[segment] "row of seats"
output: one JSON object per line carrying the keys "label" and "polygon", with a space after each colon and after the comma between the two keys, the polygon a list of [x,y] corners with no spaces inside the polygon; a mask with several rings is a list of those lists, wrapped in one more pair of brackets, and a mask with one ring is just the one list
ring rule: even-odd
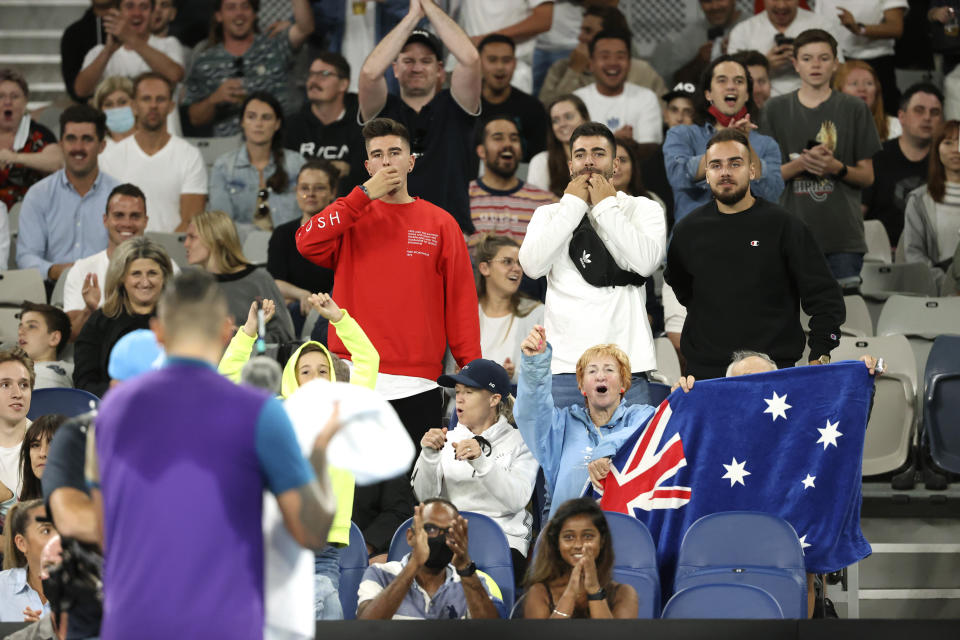
{"label": "row of seats", "polygon": [[[661,611],[661,589],[654,542],[645,524],[622,513],[606,512],[606,516],[613,542],[615,561],[613,580],[636,588],[639,598],[638,618],[652,619],[660,617],[708,618],[805,618],[807,611],[807,585],[800,541],[791,525],[777,516],[756,512],[726,512],[704,516],[690,527],[683,539],[674,581],[674,595]],[[523,597],[515,598],[514,577],[509,544],[500,527],[488,517],[473,512],[462,512],[469,522],[469,548],[471,559],[498,584],[503,596],[504,614],[509,611],[511,619],[522,617]],[[366,550],[361,532],[353,524],[350,546],[341,553],[340,598],[345,617],[350,620],[355,616],[358,587],[366,566]],[[411,550],[406,541],[406,533],[413,520],[408,520],[394,533],[387,560],[398,561]]]}

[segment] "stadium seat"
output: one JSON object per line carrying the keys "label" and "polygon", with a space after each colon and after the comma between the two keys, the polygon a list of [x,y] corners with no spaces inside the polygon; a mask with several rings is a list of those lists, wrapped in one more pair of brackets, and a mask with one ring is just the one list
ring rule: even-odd
{"label": "stadium seat", "polygon": [[528,592],[525,592],[519,596],[510,612],[509,619],[524,619],[524,608],[525,602]]}
{"label": "stadium seat", "polygon": [[877,325],[877,335],[903,334],[909,339],[917,364],[917,371],[924,371],[928,355],[934,339],[940,334],[960,334],[960,297],[923,298],[919,297],[895,295],[890,297],[883,306]]}
{"label": "stadium seat", "polygon": [[892,263],[891,243],[885,227],[881,221],[877,220],[864,220],[864,226],[865,238],[867,246],[867,252],[864,256],[864,261],[888,264]]}
{"label": "stadium seat", "polygon": [[19,317],[20,311],[19,304],[15,305],[11,303],[4,304],[0,302],[0,347],[9,348],[17,345],[18,341],[18,335]]}
{"label": "stadium seat", "polygon": [[184,246],[186,235],[185,233],[172,233],[151,231],[147,231],[143,235],[158,243],[165,249],[172,260],[182,269],[189,266],[187,259],[186,250]]}
{"label": "stadium seat", "polygon": [[18,224],[20,212],[22,204],[22,199],[13,204],[8,213],[8,229],[11,236],[17,233],[19,228]]}
{"label": "stadium seat", "polygon": [[934,278],[929,267],[920,263],[904,263],[888,264],[872,262],[865,262],[861,271],[861,292],[864,297],[883,301],[892,295],[901,294],[922,296],[937,295],[937,289]]}
{"label": "stadium seat", "polygon": [[[853,336],[870,336],[874,335],[873,321],[866,303],[863,297],[859,295],[847,295],[843,297],[846,313],[844,324],[840,327],[842,335]],[[804,331],[808,333],[810,317],[801,310],[801,323]]]}
{"label": "stadium seat", "polygon": [[57,281],[51,294],[50,304],[59,308],[63,309],[64,305],[65,287],[68,274],[72,268],[72,266],[67,268],[62,272],[60,277]]}
{"label": "stadium seat", "polygon": [[745,584],[703,584],[683,589],[676,593],[668,602],[664,608],[662,617],[667,619],[783,619],[783,612],[776,599],[762,588]]}
{"label": "stadium seat", "polygon": [[[505,535],[499,525],[488,516],[462,510],[459,514],[468,520],[469,554],[478,567],[495,581],[503,596],[504,610],[501,615],[507,616],[512,609],[515,595],[515,584],[511,551]],[[388,561],[398,561],[411,550],[406,540],[406,533],[412,524],[412,517],[399,526],[392,539],[388,553]]]}
{"label": "stadium seat", "polygon": [[205,164],[208,177],[209,177],[214,164],[218,157],[228,152],[236,150],[241,143],[241,136],[238,134],[230,137],[190,137],[184,138],[190,143],[199,149],[203,158]]}
{"label": "stadium seat", "polygon": [[657,337],[654,341],[657,370],[665,376],[668,386],[674,384],[679,378],[681,374],[681,370],[679,360],[675,348],[668,338],[664,337]]}
{"label": "stadium seat", "polygon": [[368,553],[362,533],[357,525],[351,521],[350,539],[349,545],[341,550],[340,557],[340,570],[339,597],[343,612],[344,619],[349,620],[355,619],[358,601],[358,589],[364,573],[368,565]]}
{"label": "stadium seat", "polygon": [[259,265],[267,265],[268,245],[272,233],[260,229],[250,230],[244,241],[242,250],[244,255],[252,264]]}
{"label": "stadium seat", "polygon": [[686,588],[708,584],[744,584],[759,587],[770,593],[779,604],[785,618],[806,619],[808,614],[806,573],[800,541],[793,527],[783,519],[767,513],[746,511],[732,511],[710,514],[700,518],[689,527],[681,543],[674,583],[675,594]]}
{"label": "stadium seat", "polygon": [[45,388],[34,390],[32,394],[31,406],[27,417],[32,420],[47,414],[61,414],[72,417],[88,412],[99,405],[99,398],[85,390],[68,388]]}
{"label": "stadium seat", "polygon": [[17,270],[0,270],[0,302],[4,302],[20,304],[25,301],[40,303],[47,303],[47,297],[43,277],[37,269],[19,269]]}
{"label": "stadium seat", "polygon": [[906,337],[899,335],[878,337],[841,337],[840,344],[831,354],[834,361],[856,360],[865,354],[884,358],[886,369],[884,374],[875,378],[875,394],[873,407],[865,436],[862,473],[866,476],[894,471],[907,462],[916,425],[917,372],[914,354]]}
{"label": "stadium seat", "polygon": [[615,581],[632,585],[637,592],[639,604],[638,618],[651,619],[658,617],[661,606],[659,575],[657,565],[655,544],[646,526],[639,520],[626,514],[611,512],[605,512],[613,543],[614,561],[613,577]]}
{"label": "stadium seat", "polygon": [[942,469],[955,473],[960,473],[960,404],[960,336],[939,336],[934,342],[928,358],[924,375],[925,385],[925,394],[923,402],[923,412],[924,426],[932,458]]}

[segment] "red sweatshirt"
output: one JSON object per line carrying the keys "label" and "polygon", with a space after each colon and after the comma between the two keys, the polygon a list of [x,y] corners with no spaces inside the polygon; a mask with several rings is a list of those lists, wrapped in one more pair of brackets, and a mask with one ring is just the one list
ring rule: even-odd
{"label": "red sweatshirt", "polygon": [[[455,219],[444,210],[422,199],[406,204],[391,204],[369,199],[360,188],[355,188],[347,196],[340,198],[314,216],[296,232],[296,245],[302,255],[313,263],[335,270],[333,299],[357,320],[379,353],[381,373],[435,379],[442,374],[442,363],[447,343],[460,367],[481,356],[478,305],[472,268],[462,233]],[[331,324],[328,339],[329,349],[341,357],[350,357]]]}

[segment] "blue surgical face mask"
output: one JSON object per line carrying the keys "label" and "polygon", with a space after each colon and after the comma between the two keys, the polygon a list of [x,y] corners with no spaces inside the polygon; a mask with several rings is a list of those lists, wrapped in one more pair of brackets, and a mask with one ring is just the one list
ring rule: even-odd
{"label": "blue surgical face mask", "polygon": [[105,110],[104,111],[106,118],[106,127],[113,133],[121,134],[127,132],[132,129],[135,123],[134,115],[130,106],[124,106]]}

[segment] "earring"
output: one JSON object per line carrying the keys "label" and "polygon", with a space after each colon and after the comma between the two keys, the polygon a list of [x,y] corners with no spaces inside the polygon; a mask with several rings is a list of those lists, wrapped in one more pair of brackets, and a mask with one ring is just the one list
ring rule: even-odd
{"label": "earring", "polygon": [[587,395],[587,393],[585,392],[581,392],[584,397],[588,396]]}
{"label": "earring", "polygon": [[625,388],[621,387],[620,389],[620,393],[622,396],[625,392]]}

